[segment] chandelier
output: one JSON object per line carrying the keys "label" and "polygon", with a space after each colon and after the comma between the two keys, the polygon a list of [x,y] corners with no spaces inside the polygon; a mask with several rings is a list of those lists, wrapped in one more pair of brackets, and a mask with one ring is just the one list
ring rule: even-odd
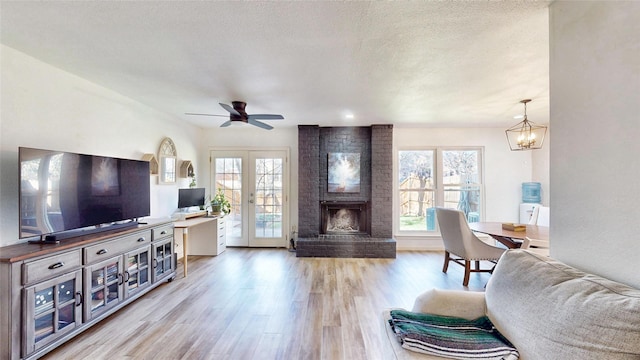
{"label": "chandelier", "polygon": [[541,125],[537,125],[534,123],[529,121],[526,114],[526,104],[532,100],[530,99],[525,99],[520,101],[520,102],[524,104],[524,116],[523,120],[505,131],[510,148],[513,151],[541,149],[543,144],[547,129],[547,126]]}

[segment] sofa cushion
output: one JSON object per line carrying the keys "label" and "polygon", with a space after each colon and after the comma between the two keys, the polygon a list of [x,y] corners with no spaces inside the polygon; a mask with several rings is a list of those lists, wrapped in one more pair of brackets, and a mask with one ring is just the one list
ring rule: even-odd
{"label": "sofa cushion", "polygon": [[640,355],[640,290],[593,275],[588,274],[557,261],[522,250],[509,250],[503,255],[487,285],[485,297],[488,316],[494,325],[518,350],[522,359],[638,359]]}

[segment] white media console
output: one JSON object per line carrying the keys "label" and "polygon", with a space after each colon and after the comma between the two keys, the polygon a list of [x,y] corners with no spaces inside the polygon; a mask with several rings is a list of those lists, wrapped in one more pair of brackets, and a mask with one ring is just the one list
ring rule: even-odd
{"label": "white media console", "polygon": [[174,235],[173,223],[169,220],[139,225],[127,230],[113,230],[65,239],[57,244],[37,244],[21,243],[0,248],[0,327],[0,359],[35,359],[43,355],[160,285],[175,278]]}

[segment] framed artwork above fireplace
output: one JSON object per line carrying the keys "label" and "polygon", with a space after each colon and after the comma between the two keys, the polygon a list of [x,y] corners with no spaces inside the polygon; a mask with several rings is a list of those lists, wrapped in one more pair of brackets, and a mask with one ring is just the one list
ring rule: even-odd
{"label": "framed artwork above fireplace", "polygon": [[328,192],[341,193],[360,193],[360,153],[328,153]]}

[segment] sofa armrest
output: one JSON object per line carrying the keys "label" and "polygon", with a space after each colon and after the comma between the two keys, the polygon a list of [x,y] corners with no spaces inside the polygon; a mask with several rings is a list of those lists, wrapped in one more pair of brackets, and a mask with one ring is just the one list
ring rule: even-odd
{"label": "sofa armrest", "polygon": [[416,298],[412,311],[416,312],[447,316],[453,316],[472,320],[480,317],[486,315],[486,306],[484,292],[475,292],[456,290],[450,290],[432,289],[423,293]]}

